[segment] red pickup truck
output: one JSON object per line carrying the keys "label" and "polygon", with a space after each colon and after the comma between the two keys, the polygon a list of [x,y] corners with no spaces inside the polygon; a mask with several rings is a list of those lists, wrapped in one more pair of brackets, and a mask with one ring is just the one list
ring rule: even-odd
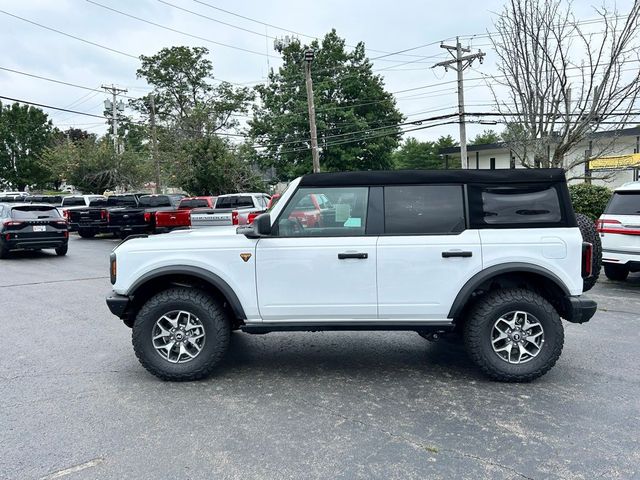
{"label": "red pickup truck", "polygon": [[197,197],[191,197],[183,198],[180,202],[177,209],[173,211],[156,212],[156,227],[155,231],[158,233],[167,232],[177,228],[187,228],[191,226],[191,210],[203,208],[213,208],[216,201],[216,197],[210,196],[201,196]]}

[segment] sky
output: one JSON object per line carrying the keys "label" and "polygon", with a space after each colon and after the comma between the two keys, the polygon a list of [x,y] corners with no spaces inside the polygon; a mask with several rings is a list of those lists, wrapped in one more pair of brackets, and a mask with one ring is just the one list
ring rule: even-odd
{"label": "sky", "polygon": [[[451,58],[439,43],[454,43],[458,34],[465,46],[486,52],[484,64],[474,62],[473,68],[465,71],[465,100],[467,111],[492,111],[493,96],[483,76],[496,72],[495,58],[487,32],[492,32],[496,13],[503,8],[504,0],[393,1],[333,0],[306,2],[287,0],[247,0],[234,2],[211,0],[0,0],[0,95],[101,116],[106,94],[76,87],[99,89],[104,84],[113,84],[128,89],[127,95],[135,97],[150,91],[145,82],[136,78],[139,54],[152,55],[162,48],[177,45],[204,46],[209,49],[216,78],[249,86],[264,82],[267,72],[281,63],[273,47],[273,37],[296,35],[304,42],[322,36],[334,27],[350,46],[363,40],[370,58],[411,48],[404,54],[389,55],[373,61],[374,71],[383,76],[386,89],[396,93],[398,108],[411,121],[457,111],[456,71],[431,68],[433,64]],[[101,134],[107,129],[102,119],[45,109],[59,128],[77,127]],[[451,135],[458,140],[458,126],[454,124],[409,133],[420,140],[434,140],[441,135]],[[596,16],[589,0],[573,1],[573,12],[578,19],[591,19]],[[500,131],[502,127],[470,124],[466,135],[470,138],[488,127]],[[13,70],[71,83],[77,86],[62,85],[8,71]],[[619,0],[616,6],[624,13],[633,0]],[[199,37],[194,38],[144,22],[140,19]],[[128,17],[100,5],[137,17]],[[78,38],[110,49],[83,42]]]}

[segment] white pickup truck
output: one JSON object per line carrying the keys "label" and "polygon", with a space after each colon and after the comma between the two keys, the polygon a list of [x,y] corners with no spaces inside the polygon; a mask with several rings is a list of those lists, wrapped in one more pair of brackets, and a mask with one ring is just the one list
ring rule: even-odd
{"label": "white pickup truck", "polygon": [[191,214],[191,228],[219,226],[241,225],[245,225],[249,223],[249,215],[264,212],[271,197],[264,193],[239,193],[218,196],[215,205],[213,209],[201,209],[193,210]]}

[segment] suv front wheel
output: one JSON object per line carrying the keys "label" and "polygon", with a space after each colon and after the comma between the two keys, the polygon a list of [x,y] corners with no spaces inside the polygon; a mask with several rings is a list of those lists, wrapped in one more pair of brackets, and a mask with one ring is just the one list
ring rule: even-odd
{"label": "suv front wheel", "polygon": [[471,358],[487,375],[496,380],[509,382],[530,381],[541,376],[554,366],[562,351],[564,340],[564,331],[559,315],[551,304],[537,293],[524,289],[495,290],[487,294],[477,302],[465,324],[464,333],[466,348]]}
{"label": "suv front wheel", "polygon": [[203,379],[210,375],[227,350],[230,338],[230,323],[226,313],[220,304],[209,295],[201,290],[190,288],[171,288],[157,294],[147,301],[137,315],[133,326],[132,341],[136,355],[143,366],[151,373],[163,380],[180,381],[189,381]]}

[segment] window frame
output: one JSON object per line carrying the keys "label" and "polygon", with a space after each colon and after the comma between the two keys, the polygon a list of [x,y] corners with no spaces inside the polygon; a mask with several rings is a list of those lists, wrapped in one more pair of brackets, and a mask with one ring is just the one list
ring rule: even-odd
{"label": "window frame", "polygon": [[[416,184],[394,184],[384,185],[382,188],[382,204],[383,226],[383,230],[380,236],[390,236],[394,237],[413,236],[458,236],[471,228],[470,224],[467,185],[466,183],[420,183]],[[386,188],[401,187],[431,187],[434,186],[451,186],[460,187],[462,192],[462,198],[464,222],[464,228],[458,232],[427,233],[423,232],[409,233],[399,233],[387,232],[386,225],[386,214],[385,210]]]}

